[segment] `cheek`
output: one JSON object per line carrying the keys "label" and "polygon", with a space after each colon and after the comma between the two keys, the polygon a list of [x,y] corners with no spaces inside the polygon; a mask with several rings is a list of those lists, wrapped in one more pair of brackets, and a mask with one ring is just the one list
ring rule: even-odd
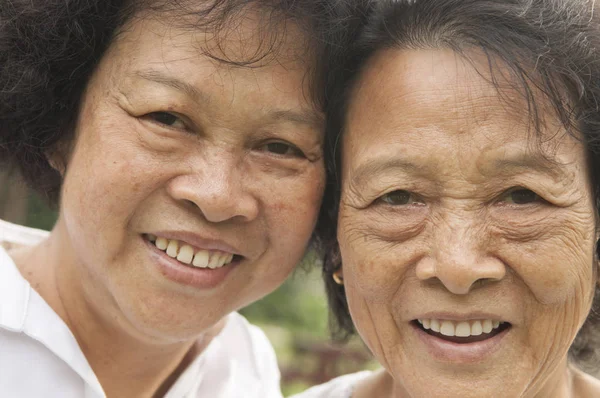
{"label": "cheek", "polygon": [[300,246],[304,249],[314,229],[318,216],[324,189],[324,171],[322,165],[311,165],[309,169],[299,175],[276,179],[262,176],[256,190],[257,195],[261,197],[271,238],[285,245],[292,243]]}
{"label": "cheek", "polygon": [[579,230],[566,228],[554,228],[554,233],[534,242],[512,243],[504,250],[506,262],[513,267],[515,271],[532,292],[538,302],[545,305],[553,305],[565,302],[575,297],[585,302],[590,298],[594,288],[594,244],[591,233],[583,233]]}
{"label": "cheek", "polygon": [[382,309],[387,307],[392,300],[407,283],[406,279],[410,276],[411,265],[419,258],[419,241],[415,238],[404,240],[399,243],[381,238],[373,229],[372,222],[351,211],[341,209],[338,227],[338,237],[345,281],[351,284],[356,295],[371,303],[383,305]]}

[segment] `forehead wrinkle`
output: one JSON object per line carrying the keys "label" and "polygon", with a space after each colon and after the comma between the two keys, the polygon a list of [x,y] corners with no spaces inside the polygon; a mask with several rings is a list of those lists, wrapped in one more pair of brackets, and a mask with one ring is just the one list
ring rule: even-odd
{"label": "forehead wrinkle", "polygon": [[161,71],[154,69],[145,69],[143,70],[136,70],[133,74],[134,76],[175,89],[185,94],[193,99],[196,103],[205,103],[207,104],[211,102],[211,98],[209,94],[198,89],[194,86],[173,76],[169,76]]}

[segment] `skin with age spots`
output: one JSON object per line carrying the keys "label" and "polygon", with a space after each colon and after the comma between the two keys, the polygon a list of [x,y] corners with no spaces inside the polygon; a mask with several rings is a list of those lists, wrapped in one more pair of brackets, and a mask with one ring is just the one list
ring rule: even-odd
{"label": "skin with age spots", "polygon": [[[286,41],[279,46],[276,58],[255,67],[234,67],[218,62],[203,53],[202,46],[218,47],[210,35],[150,16],[132,19],[105,54],[84,95],[72,150],[67,155],[59,219],[48,240],[37,247],[11,253],[23,275],[31,275],[31,283],[72,330],[108,396],[129,397],[146,396],[166,391],[185,364],[190,352],[200,352],[221,329],[223,317],[269,293],[281,284],[303,256],[316,222],[324,185],[322,115],[307,96],[309,54],[302,57],[304,41],[291,23],[286,26]],[[240,261],[214,289],[198,289],[166,279],[158,270],[144,235],[168,230],[192,232],[205,239],[220,240],[239,250]],[[259,28],[249,9],[243,21],[232,29],[244,38],[243,51],[253,51]],[[220,39],[223,58],[239,59],[239,36]],[[28,272],[37,264],[45,267]]]}
{"label": "skin with age spots", "polygon": [[[507,104],[506,97],[521,101],[508,82],[501,95],[491,84],[487,59],[472,51],[470,63],[450,50],[388,50],[376,54],[369,62],[352,93],[342,145],[342,192],[338,228],[345,290],[352,319],[360,335],[385,369],[357,387],[358,398],[378,390],[378,397],[497,397],[500,390],[507,397],[562,397],[578,391],[600,391],[592,381],[567,365],[567,351],[590,310],[596,278],[594,249],[596,224],[584,146],[562,129],[551,113],[545,114],[541,134],[534,132],[522,102]],[[509,323],[509,328],[495,347],[483,356],[461,357],[430,348],[420,336],[414,320],[427,317],[428,312],[458,317],[477,313]]]}

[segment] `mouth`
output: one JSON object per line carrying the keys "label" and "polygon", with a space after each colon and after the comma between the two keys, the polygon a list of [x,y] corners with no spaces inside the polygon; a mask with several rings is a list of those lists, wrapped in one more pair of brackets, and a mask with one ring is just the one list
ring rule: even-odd
{"label": "mouth", "polygon": [[234,253],[217,250],[211,250],[195,247],[183,241],[161,237],[149,234],[145,234],[143,238],[171,258],[183,265],[192,268],[216,270],[232,264],[238,263],[244,258]]}
{"label": "mouth", "polygon": [[415,319],[410,323],[415,327],[429,335],[448,342],[458,344],[465,344],[465,345],[482,342],[493,338],[510,329],[512,325],[508,322],[490,319],[484,319],[460,321],[455,321],[436,319]]}

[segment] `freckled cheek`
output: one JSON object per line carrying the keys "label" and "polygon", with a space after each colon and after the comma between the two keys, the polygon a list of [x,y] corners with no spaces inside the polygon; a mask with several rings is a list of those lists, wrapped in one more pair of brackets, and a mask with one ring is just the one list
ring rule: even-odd
{"label": "freckled cheek", "polygon": [[394,295],[405,272],[404,260],[399,256],[394,255],[395,250],[389,245],[367,238],[359,238],[357,232],[346,235],[342,233],[338,236],[342,260],[345,283],[353,290],[354,294],[369,302],[388,302]]}
{"label": "freckled cheek", "polygon": [[282,179],[276,181],[270,179],[257,186],[257,192],[263,203],[269,229],[272,237],[285,244],[286,241],[296,242],[302,239],[302,246],[307,244],[315,226],[320,208],[324,187],[324,172],[308,173],[300,178]]}

